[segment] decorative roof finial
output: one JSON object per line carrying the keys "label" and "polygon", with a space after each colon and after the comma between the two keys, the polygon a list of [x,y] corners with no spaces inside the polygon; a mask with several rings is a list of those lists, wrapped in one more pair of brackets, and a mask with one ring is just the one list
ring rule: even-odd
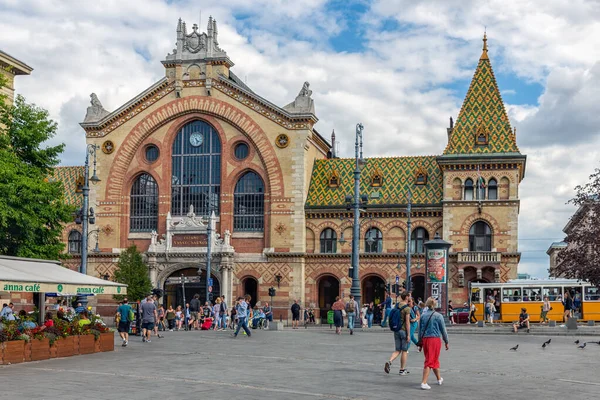
{"label": "decorative roof finial", "polygon": [[489,59],[488,55],[487,40],[487,35],[486,28],[484,28],[483,45],[482,54],[480,58],[480,60],[483,59]]}

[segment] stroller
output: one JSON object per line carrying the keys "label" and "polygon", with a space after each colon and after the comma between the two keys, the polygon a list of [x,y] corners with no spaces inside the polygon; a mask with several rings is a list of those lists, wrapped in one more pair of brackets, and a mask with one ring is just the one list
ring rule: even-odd
{"label": "stroller", "polygon": [[252,326],[251,324],[252,329],[265,329],[267,328],[267,324],[266,317],[263,311],[262,310],[258,310],[254,312],[254,316],[252,320]]}

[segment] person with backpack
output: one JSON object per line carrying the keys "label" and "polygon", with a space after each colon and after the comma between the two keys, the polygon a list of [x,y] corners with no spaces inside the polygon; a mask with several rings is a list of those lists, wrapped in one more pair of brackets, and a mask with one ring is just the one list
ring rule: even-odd
{"label": "person with backpack", "polygon": [[389,315],[389,326],[394,335],[395,346],[395,350],[392,354],[389,361],[385,362],[384,371],[389,374],[390,369],[393,362],[400,355],[400,366],[399,375],[407,375],[409,372],[406,368],[408,353],[408,349],[410,338],[410,308],[407,303],[408,293],[404,291],[400,296],[401,299],[392,310]]}
{"label": "person with backpack", "polygon": [[358,304],[354,299],[354,295],[350,295],[349,300],[345,307],[348,319],[348,328],[350,332],[350,335],[353,335],[353,332],[355,324],[355,318],[360,318],[360,312]]}
{"label": "person with backpack", "polygon": [[128,299],[124,298],[122,303],[117,309],[117,314],[119,318],[118,326],[118,330],[119,334],[122,339],[122,347],[126,347],[128,344],[129,332],[131,323],[134,319],[134,313],[131,307],[128,303]]}

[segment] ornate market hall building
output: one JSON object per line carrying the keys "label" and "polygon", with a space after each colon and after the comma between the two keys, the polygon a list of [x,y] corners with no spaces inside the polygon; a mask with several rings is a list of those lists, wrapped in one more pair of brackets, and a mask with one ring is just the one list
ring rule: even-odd
{"label": "ornate market hall building", "polygon": [[[232,72],[233,62],[219,45],[216,20],[210,19],[205,34],[194,24],[191,30],[180,20],[176,28],[177,46],[164,59],[165,77],[116,110],[108,113],[94,94],[83,124],[87,143],[99,146],[97,168],[101,182],[91,186],[90,203],[97,212],[96,236],[90,235],[90,251],[98,244],[100,252],[89,251],[88,274],[111,279],[120,251],[134,243],[144,253],[153,285],[165,289],[164,303],[175,305],[183,300],[181,286],[167,283],[169,277],[200,275],[200,282],[186,286],[186,298],[197,292],[204,298],[207,246],[211,241],[213,293],[232,297],[248,293],[257,301],[269,301],[268,288],[276,287],[275,315],[285,317],[294,298],[324,314],[338,295],[348,295],[351,281],[348,275],[352,239],[351,214],[346,208],[345,197],[353,192],[353,159],[337,158],[333,144],[313,129],[318,120],[308,82],[290,104],[280,107],[259,96]],[[412,281],[416,297],[424,297],[424,242],[438,234],[452,244],[449,262],[450,297],[457,302],[466,301],[469,281],[495,282],[516,278],[520,255],[517,244],[520,183],[524,176],[526,157],[520,153],[492,70],[484,36],[484,47],[457,121],[446,128],[447,144],[438,156],[368,158],[362,171],[361,193],[370,196],[368,208],[361,214],[360,273],[363,301],[382,301],[385,285],[406,279],[406,250],[412,249]],[[57,167],[54,178],[63,180],[70,202],[81,204],[77,189],[82,185],[83,167]],[[80,224],[65,226],[64,239],[74,257],[67,262],[77,269],[81,247]],[[412,236],[407,244],[407,193],[412,192]],[[208,213],[213,213],[211,236],[207,235]]]}

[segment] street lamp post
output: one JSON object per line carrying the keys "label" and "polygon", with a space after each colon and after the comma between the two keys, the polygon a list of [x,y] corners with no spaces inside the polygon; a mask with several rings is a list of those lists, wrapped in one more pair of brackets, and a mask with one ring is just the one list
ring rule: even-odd
{"label": "street lamp post", "polygon": [[209,212],[207,226],[207,251],[206,274],[206,301],[211,301],[210,297],[212,292],[211,266],[212,258],[212,223],[213,213],[212,208],[209,203]]}
{"label": "street lamp post", "polygon": [[[356,125],[355,154],[354,189],[354,195],[352,204],[354,221],[353,228],[352,253],[352,267],[353,271],[352,276],[352,283],[350,292],[354,297],[354,299],[360,307],[361,302],[361,297],[359,275],[359,247],[360,227],[359,223],[360,209],[360,181],[361,169],[364,164],[362,151],[363,139],[363,126],[361,122]],[[355,318],[355,328],[361,327],[360,326],[359,318]]]}
{"label": "street lamp post", "polygon": [[411,200],[412,194],[409,188],[407,195],[407,232],[408,230],[407,239],[407,243],[406,247],[407,251],[406,258],[406,290],[409,294],[412,286],[411,283],[411,223]]}
{"label": "street lamp post", "polygon": [[[84,181],[82,189],[83,199],[83,205],[80,211],[80,215],[82,226],[82,234],[81,265],[80,272],[83,274],[87,274],[87,267],[89,223],[94,224],[95,220],[94,211],[92,207],[89,207],[89,181],[96,183],[100,181],[96,173],[96,161],[97,163],[96,150],[100,147],[93,144],[88,144],[86,148],[86,156],[84,168]],[[93,174],[91,178],[89,177],[90,155],[93,155]],[[79,296],[78,300],[84,307],[87,303],[87,298],[84,296]]]}

